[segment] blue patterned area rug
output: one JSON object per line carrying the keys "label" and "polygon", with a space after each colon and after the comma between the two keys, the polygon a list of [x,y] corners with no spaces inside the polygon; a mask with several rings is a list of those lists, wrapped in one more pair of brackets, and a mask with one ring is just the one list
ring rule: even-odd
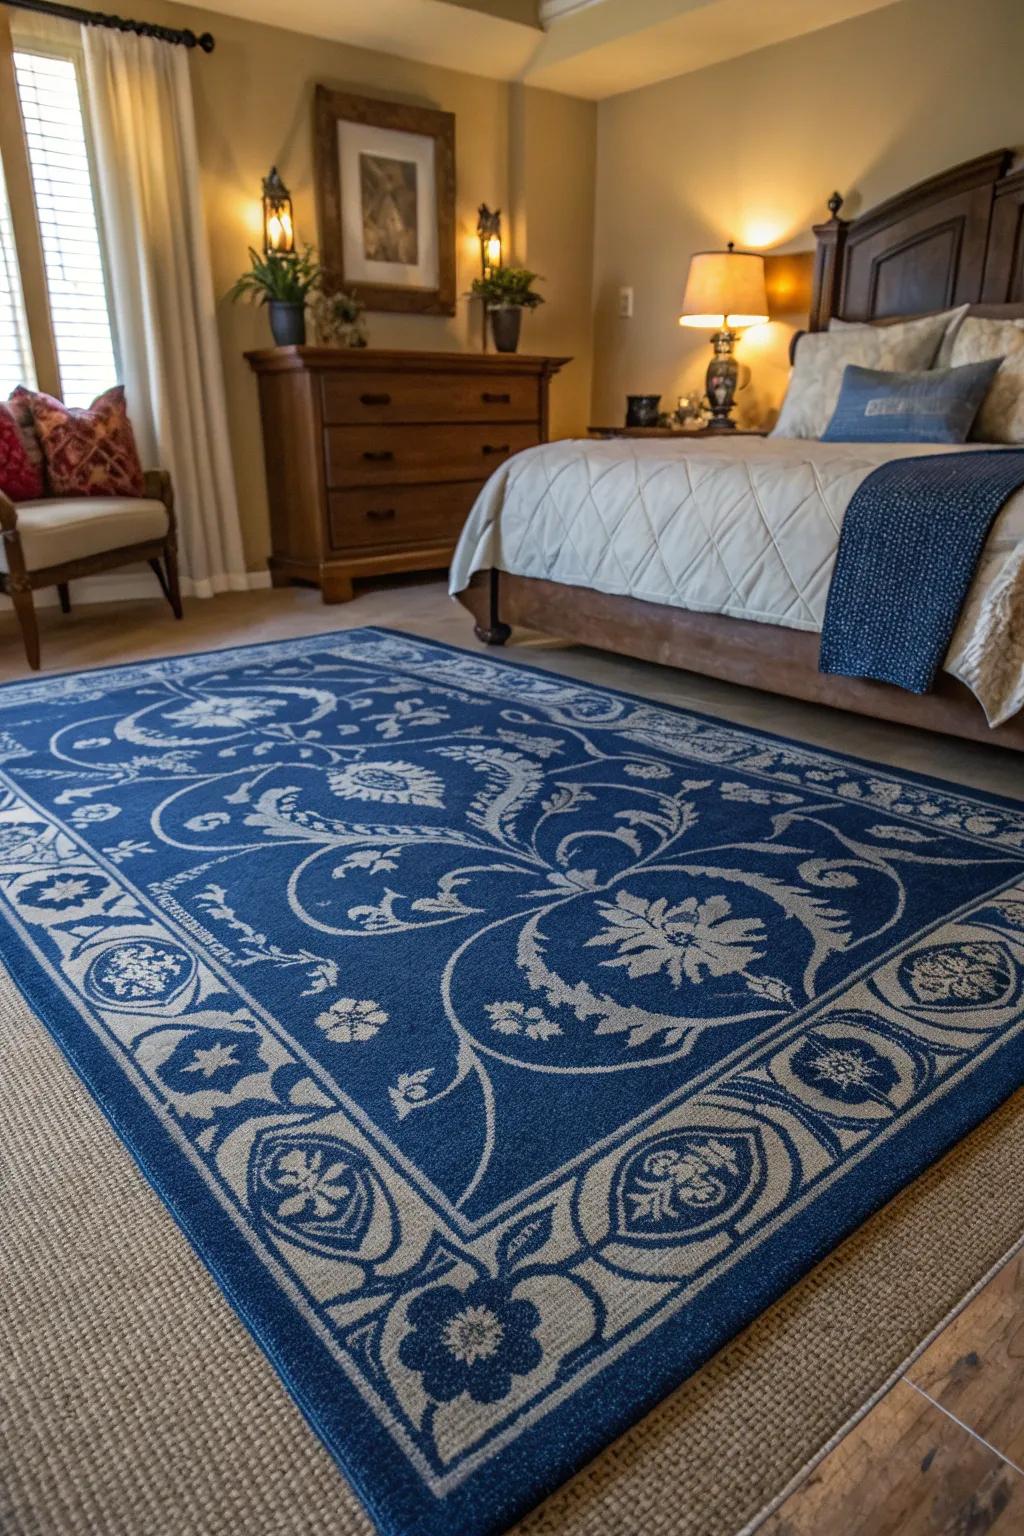
{"label": "blue patterned area rug", "polygon": [[1024,803],[1003,802],[515,665],[381,631],[365,630],[16,684],[0,690],[0,909],[4,959],[387,1536],[481,1536],[501,1530],[635,1420],[1024,1080]]}

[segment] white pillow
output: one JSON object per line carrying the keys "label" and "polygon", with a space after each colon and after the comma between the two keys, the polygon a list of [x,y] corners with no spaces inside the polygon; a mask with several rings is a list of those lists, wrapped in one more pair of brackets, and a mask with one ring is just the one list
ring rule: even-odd
{"label": "white pillow", "polygon": [[971,438],[996,443],[1024,443],[1024,319],[1006,320],[970,316],[965,319],[954,340],[951,359],[953,366],[999,357],[1004,359],[982,404],[971,432]]}
{"label": "white pillow", "polygon": [[[948,368],[951,364],[951,354],[954,339],[970,308],[970,304],[966,303],[942,312],[930,318],[941,319],[945,322],[945,329],[935,358],[932,365],[936,368]],[[847,321],[834,316],[829,322],[828,330],[847,330],[862,326],[871,322]]]}
{"label": "white pillow", "polygon": [[944,314],[885,326],[855,324],[824,332],[807,333],[800,338],[788,389],[772,437],[819,438],[825,430],[837,404],[845,368],[851,364],[884,371],[913,372],[930,368],[948,322]]}

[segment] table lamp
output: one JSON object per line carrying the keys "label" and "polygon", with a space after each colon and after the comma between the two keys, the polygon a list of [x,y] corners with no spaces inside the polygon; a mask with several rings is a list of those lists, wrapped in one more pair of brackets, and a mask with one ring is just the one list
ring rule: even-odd
{"label": "table lamp", "polygon": [[768,318],[764,262],[762,254],[736,251],[730,241],[726,250],[695,253],[691,256],[679,325],[697,328],[713,328],[715,333],[710,340],[715,353],[706,374],[706,389],[712,417],[710,427],[714,430],[732,430],[736,424],[731,414],[738,381],[738,366],[733,353],[738,329],[766,322]]}

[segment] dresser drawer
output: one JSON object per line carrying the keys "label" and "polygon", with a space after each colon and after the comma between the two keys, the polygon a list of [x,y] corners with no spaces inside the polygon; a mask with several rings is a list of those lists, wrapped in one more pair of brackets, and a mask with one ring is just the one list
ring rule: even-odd
{"label": "dresser drawer", "polygon": [[537,443],[540,435],[535,424],[500,424],[488,425],[328,427],[324,432],[327,479],[329,489],[360,485],[378,485],[485,479],[497,466],[514,453]]}
{"label": "dresser drawer", "polygon": [[331,547],[336,550],[362,550],[369,547],[385,547],[445,541],[455,542],[470,511],[483,481],[421,486],[396,486],[333,491],[328,495],[328,515]]}
{"label": "dresser drawer", "polygon": [[352,373],[325,375],[321,381],[323,422],[327,425],[400,422],[511,421],[532,421],[540,418],[538,381],[534,377],[511,374],[490,377],[470,374],[441,374],[392,372]]}

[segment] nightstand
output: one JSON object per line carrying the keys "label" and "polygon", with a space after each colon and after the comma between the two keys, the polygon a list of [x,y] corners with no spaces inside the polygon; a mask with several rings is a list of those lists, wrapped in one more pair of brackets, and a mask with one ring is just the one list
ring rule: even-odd
{"label": "nightstand", "polygon": [[591,426],[587,429],[589,435],[603,439],[620,438],[657,438],[685,440],[703,438],[716,438],[727,439],[746,436],[765,437],[769,434],[768,429],[724,429],[709,427],[688,430],[662,427]]}

